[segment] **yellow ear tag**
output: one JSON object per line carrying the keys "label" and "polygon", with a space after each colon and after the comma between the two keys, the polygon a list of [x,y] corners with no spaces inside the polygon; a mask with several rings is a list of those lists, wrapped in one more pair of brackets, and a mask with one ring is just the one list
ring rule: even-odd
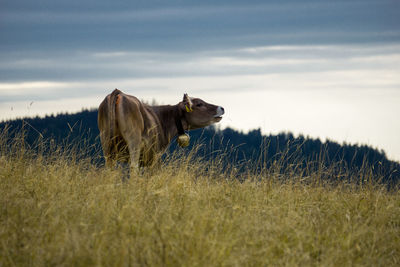
{"label": "yellow ear tag", "polygon": [[186,104],[185,107],[187,112],[192,112],[193,110],[190,106],[190,109]]}

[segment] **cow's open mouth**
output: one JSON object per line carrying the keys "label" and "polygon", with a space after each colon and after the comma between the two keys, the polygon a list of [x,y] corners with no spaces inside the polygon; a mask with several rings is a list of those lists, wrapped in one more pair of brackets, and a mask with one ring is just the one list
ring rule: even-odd
{"label": "cow's open mouth", "polygon": [[217,110],[216,114],[214,116],[215,121],[219,122],[222,118],[222,116],[224,113],[224,109],[222,107],[218,107]]}

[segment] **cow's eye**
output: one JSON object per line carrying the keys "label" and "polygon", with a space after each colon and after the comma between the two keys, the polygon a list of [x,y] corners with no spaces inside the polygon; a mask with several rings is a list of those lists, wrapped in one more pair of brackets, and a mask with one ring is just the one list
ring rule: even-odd
{"label": "cow's eye", "polygon": [[203,103],[200,103],[196,104],[197,107],[199,107],[203,106]]}

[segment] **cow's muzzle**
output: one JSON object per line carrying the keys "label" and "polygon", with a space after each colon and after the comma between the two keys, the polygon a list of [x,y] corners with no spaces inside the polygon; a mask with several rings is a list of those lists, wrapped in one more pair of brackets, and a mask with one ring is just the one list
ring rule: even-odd
{"label": "cow's muzzle", "polygon": [[217,107],[216,115],[215,113],[214,118],[218,119],[218,121],[222,119],[222,115],[226,112],[224,112],[224,108],[220,106]]}

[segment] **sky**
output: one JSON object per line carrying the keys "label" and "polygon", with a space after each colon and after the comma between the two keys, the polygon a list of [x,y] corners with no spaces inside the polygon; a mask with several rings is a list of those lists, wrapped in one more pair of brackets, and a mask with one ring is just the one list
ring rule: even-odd
{"label": "sky", "polygon": [[219,126],[245,131],[260,128],[265,135],[286,131],[311,137],[355,144],[366,144],[385,151],[390,160],[400,160],[400,0],[246,0],[201,1],[99,0],[0,0],[0,120],[79,111],[83,108],[96,108],[105,96],[116,88],[149,102],[155,101],[161,104],[177,104],[185,93],[225,107],[226,113]]}

